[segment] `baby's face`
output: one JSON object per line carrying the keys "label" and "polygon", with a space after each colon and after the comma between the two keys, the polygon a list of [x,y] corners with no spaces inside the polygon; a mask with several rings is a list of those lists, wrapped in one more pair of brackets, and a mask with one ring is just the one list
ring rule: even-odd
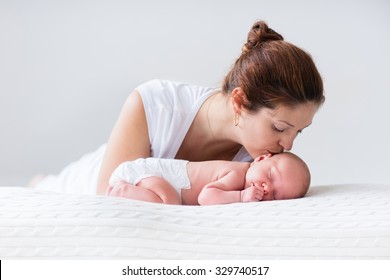
{"label": "baby's face", "polygon": [[308,170],[296,159],[287,155],[281,154],[272,156],[268,155],[257,158],[255,160],[251,165],[247,172],[246,179],[246,187],[249,187],[253,185],[257,185],[264,189],[264,193],[263,200],[273,200],[290,199],[302,197],[306,192],[308,184]]}

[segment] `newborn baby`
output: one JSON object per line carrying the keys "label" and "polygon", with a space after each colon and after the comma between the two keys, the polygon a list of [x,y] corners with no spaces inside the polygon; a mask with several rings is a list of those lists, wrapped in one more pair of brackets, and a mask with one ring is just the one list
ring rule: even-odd
{"label": "newborn baby", "polygon": [[306,193],[310,184],[310,172],[304,161],[293,153],[286,152],[274,155],[268,154],[257,157],[252,163],[225,161],[214,161],[192,162],[174,159],[144,158],[125,162],[118,166],[111,176],[107,190],[106,195],[159,203],[191,205],[205,205],[272,200],[291,199],[303,197]]}

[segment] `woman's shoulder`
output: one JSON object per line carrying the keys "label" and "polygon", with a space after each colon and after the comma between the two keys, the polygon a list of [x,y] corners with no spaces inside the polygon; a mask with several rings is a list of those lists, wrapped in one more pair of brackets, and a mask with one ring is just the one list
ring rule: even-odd
{"label": "woman's shoulder", "polygon": [[144,102],[148,103],[148,106],[154,104],[160,106],[164,106],[164,104],[170,107],[181,107],[185,110],[188,110],[187,106],[192,106],[192,105],[202,101],[216,91],[216,88],[201,86],[188,83],[168,80],[159,79],[155,79],[144,83],[137,87],[136,89],[140,94]]}
{"label": "woman's shoulder", "polygon": [[182,82],[170,80],[160,79],[153,79],[139,85],[136,89],[140,92],[153,90],[155,91],[159,91],[182,92],[197,92],[201,93],[218,90],[217,89],[216,87],[203,86],[190,83],[186,82]]}

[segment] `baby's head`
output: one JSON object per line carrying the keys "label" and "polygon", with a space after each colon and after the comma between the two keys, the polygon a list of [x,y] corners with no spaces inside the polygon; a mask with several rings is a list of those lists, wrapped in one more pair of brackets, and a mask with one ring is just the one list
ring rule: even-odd
{"label": "baby's head", "polygon": [[261,186],[264,190],[264,195],[262,200],[275,200],[299,198],[303,197],[306,193],[310,185],[311,178],[309,169],[305,162],[295,154],[288,152],[273,155],[269,154],[257,157],[252,163],[246,174],[246,188],[255,185]]}

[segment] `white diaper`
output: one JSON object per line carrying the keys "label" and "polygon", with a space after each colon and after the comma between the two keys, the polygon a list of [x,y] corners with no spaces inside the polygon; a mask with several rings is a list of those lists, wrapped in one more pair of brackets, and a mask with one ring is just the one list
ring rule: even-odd
{"label": "white diaper", "polygon": [[143,179],[154,176],[162,177],[172,185],[177,191],[180,196],[181,189],[190,189],[190,182],[187,171],[187,167],[188,161],[184,160],[153,158],[141,158],[133,161],[128,161],[121,164],[115,169],[109,181],[109,185],[115,185],[118,181],[123,180],[134,185],[138,184]]}

